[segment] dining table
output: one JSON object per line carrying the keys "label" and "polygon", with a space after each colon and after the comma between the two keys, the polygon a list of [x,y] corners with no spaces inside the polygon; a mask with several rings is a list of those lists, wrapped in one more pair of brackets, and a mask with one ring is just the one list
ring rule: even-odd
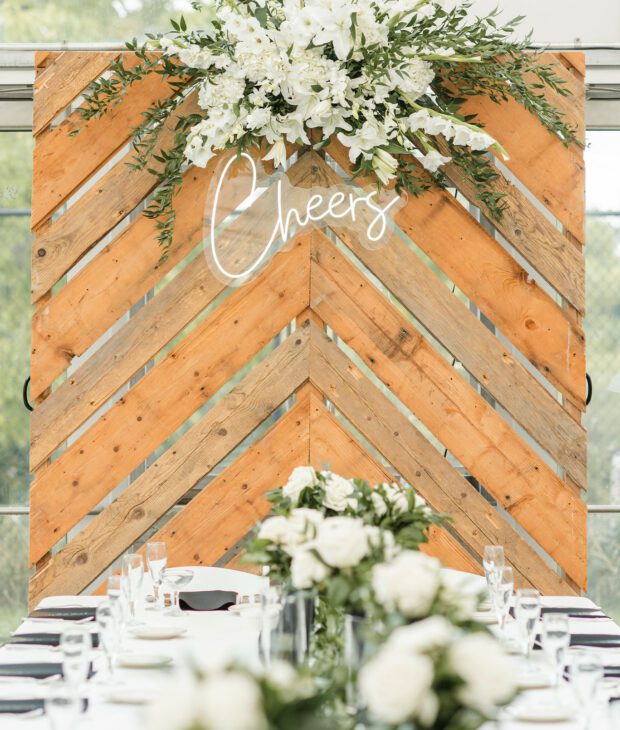
{"label": "dining table", "polygon": [[[83,695],[88,703],[78,722],[77,730],[148,730],[148,706],[168,688],[174,674],[193,663],[205,667],[233,661],[260,668],[259,640],[261,619],[258,612],[227,610],[183,610],[180,616],[170,616],[153,609],[147,598],[152,592],[151,582],[145,577],[136,617],[137,625],[144,627],[170,628],[181,635],[168,639],[139,638],[131,633],[125,636],[111,681],[106,670],[106,660],[102,647],[92,648],[93,676],[84,684]],[[584,730],[577,701],[568,677],[559,688],[551,686],[552,673],[542,651],[534,651],[528,664],[522,656],[514,655],[515,681],[523,690],[503,712],[500,718],[484,725],[483,730]],[[617,677],[606,677],[599,687],[589,730],[620,730],[620,627],[588,598],[576,596],[543,596],[541,600],[543,611],[565,611],[570,614],[570,634],[588,645],[588,636],[605,635],[618,638],[617,646],[588,646],[588,651],[598,656],[606,667],[618,667]],[[252,595],[260,594],[268,579],[245,572],[222,568],[190,567],[192,579],[186,591],[230,591]],[[12,643],[10,639],[0,647],[0,666],[39,663],[60,663],[61,655],[59,647]],[[0,699],[45,699],[51,683],[46,680],[0,675]],[[559,696],[574,707],[574,712],[566,721],[519,721],[519,703],[543,706],[557,704]],[[0,714],[0,730],[51,730],[50,721],[41,710],[28,712]],[[75,625],[71,620],[24,618],[15,632],[15,636],[38,633],[59,633]],[[95,607],[107,597],[99,595],[51,596],[42,600],[36,609],[66,607]],[[127,657],[150,657],[165,661],[165,667],[128,666]],[[516,621],[509,617],[502,637],[508,641],[516,636]],[[96,633],[96,622],[79,624]],[[568,664],[572,654],[581,648],[576,645],[568,649]],[[498,634],[499,628],[491,623],[490,630]]]}

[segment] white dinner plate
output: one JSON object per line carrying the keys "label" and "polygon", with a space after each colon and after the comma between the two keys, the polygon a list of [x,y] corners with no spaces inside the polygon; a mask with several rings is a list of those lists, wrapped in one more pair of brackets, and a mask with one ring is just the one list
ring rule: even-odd
{"label": "white dinner plate", "polygon": [[125,668],[156,668],[168,666],[173,662],[172,658],[168,656],[154,654],[128,652],[118,656],[118,665]]}
{"label": "white dinner plate", "polygon": [[133,637],[146,640],[164,640],[177,638],[187,633],[187,629],[179,627],[161,626],[143,626],[141,627],[137,627],[131,631]]}
{"label": "white dinner plate", "polygon": [[532,671],[532,672],[518,674],[516,678],[516,682],[518,689],[522,690],[531,689],[539,689],[551,687],[553,683],[553,679],[548,671]]}
{"label": "white dinner plate", "polygon": [[478,611],[473,614],[473,620],[479,623],[487,625],[492,625],[498,623],[496,615],[494,611]]}
{"label": "white dinner plate", "polygon": [[547,702],[540,702],[536,703],[523,703],[510,708],[510,715],[521,722],[527,722],[550,723],[566,721],[572,719],[575,715],[575,707],[570,705],[554,704]]}
{"label": "white dinner plate", "polygon": [[104,701],[109,703],[123,705],[144,705],[150,703],[155,699],[154,696],[143,690],[133,688],[120,688],[110,690],[104,697]]}

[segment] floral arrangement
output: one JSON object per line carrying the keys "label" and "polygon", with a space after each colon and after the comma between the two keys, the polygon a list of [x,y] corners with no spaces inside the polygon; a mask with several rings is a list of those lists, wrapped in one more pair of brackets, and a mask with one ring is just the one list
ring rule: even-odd
{"label": "floral arrangement", "polygon": [[[575,141],[575,132],[545,97],[546,87],[564,95],[568,94],[554,68],[527,51],[529,39],[512,40],[520,17],[498,26],[495,12],[485,17],[472,17],[469,1],[448,9],[442,0],[214,0],[192,3],[203,12],[204,26],[190,30],[183,19],[166,35],[150,36],[146,43],[130,42],[127,47],[138,56],[138,64],[125,66],[122,59],[111,64],[110,73],[91,84],[81,111],[86,120],[103,114],[121,100],[130,85],[154,72],[167,79],[174,93],[144,112],[144,122],[133,131],[136,167],[153,171],[159,184],[145,215],[157,219],[158,237],[165,250],[171,245],[174,223],[173,197],[188,163],[203,167],[219,150],[260,148],[277,167],[286,161],[288,144],[325,147],[333,136],[348,149],[353,175],[373,179],[379,187],[394,183],[396,191],[419,195],[433,182],[446,186],[445,166],[452,162],[475,184],[478,197],[493,218],[502,216],[502,195],[492,189],[497,173],[487,154],[488,149],[503,157],[508,153],[484,129],[484,120],[473,119],[462,110],[466,98],[482,94],[497,102],[512,97],[541,119],[542,123],[567,143]],[[163,125],[191,92],[197,94],[200,111],[176,119],[174,144],[154,155]],[[160,164],[153,170],[152,157]]]}
{"label": "floral arrangement", "polygon": [[363,666],[359,674],[359,691],[370,717],[370,728],[413,728],[419,730],[474,730],[496,716],[498,709],[512,699],[516,690],[514,683],[515,665],[497,640],[487,632],[463,632],[443,617],[435,616],[414,624],[396,629],[375,655]]}
{"label": "floral arrangement", "polygon": [[403,548],[418,549],[420,544],[428,541],[427,532],[429,527],[442,521],[439,515],[434,514],[423,498],[419,496],[409,484],[384,483],[372,486],[364,479],[347,479],[330,471],[316,471],[312,466],[301,466],[294,469],[285,485],[269,493],[268,498],[274,505],[276,514],[290,514],[291,510],[298,508],[306,508],[319,511],[325,516],[343,514],[361,518],[365,523],[392,532],[397,544]]}
{"label": "floral arrangement", "polygon": [[334,727],[321,714],[329,698],[328,691],[320,689],[313,678],[283,662],[274,662],[266,672],[256,672],[239,665],[220,667],[178,675],[176,681],[167,684],[166,690],[149,709],[145,725],[150,730],[320,730]]}

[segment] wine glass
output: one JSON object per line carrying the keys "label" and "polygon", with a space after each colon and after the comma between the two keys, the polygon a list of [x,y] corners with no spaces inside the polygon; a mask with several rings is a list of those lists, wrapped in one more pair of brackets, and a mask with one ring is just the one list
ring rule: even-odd
{"label": "wine glass", "polygon": [[569,618],[567,614],[557,613],[551,613],[543,616],[542,623],[542,630],[541,634],[543,651],[552,665],[554,670],[556,689],[560,688],[565,665],[566,655],[570,642],[570,633]]}
{"label": "wine glass", "polygon": [[74,691],[77,695],[80,685],[88,679],[91,663],[92,637],[89,629],[81,627],[76,627],[63,632],[60,638],[60,647],[62,655],[63,675],[66,682]]}
{"label": "wine glass", "polygon": [[603,668],[599,659],[592,653],[585,651],[577,651],[574,656],[571,663],[571,683],[582,711],[583,730],[589,730],[597,689],[603,678]]}
{"label": "wine glass", "polygon": [[492,595],[495,609],[501,634],[503,635],[513,593],[514,583],[513,571],[511,567],[504,567],[499,572],[496,581],[495,589]]}
{"label": "wine glass", "polygon": [[489,545],[484,548],[483,564],[489,592],[492,598],[500,572],[503,569],[505,560],[503,547],[499,545]]}
{"label": "wine glass", "polygon": [[166,544],[163,542],[149,542],[146,546],[146,553],[147,563],[153,583],[153,591],[155,599],[154,608],[159,608],[160,600],[160,588],[163,577],[163,573],[167,564],[167,559]]}
{"label": "wine glass", "polygon": [[538,590],[534,589],[519,589],[516,594],[515,615],[517,621],[518,633],[523,645],[525,657],[529,660],[536,633],[536,625],[540,616],[541,608],[540,594]]}
{"label": "wine glass", "polygon": [[119,647],[119,628],[116,613],[108,601],[104,601],[96,608],[96,619],[99,631],[100,644],[106,657],[109,679],[111,683],[114,679],[114,663]]}
{"label": "wine glass", "polygon": [[163,581],[169,588],[172,595],[172,604],[170,608],[166,613],[168,615],[177,617],[182,615],[179,604],[179,593],[180,589],[188,585],[193,578],[193,571],[179,568],[166,568],[163,572]]}
{"label": "wine glass", "polygon": [[82,707],[82,701],[74,689],[64,681],[55,681],[48,686],[44,701],[45,714],[49,719],[52,730],[72,730],[76,727]]}
{"label": "wine glass", "polygon": [[144,564],[142,556],[136,553],[129,553],[123,557],[122,564],[122,572],[126,579],[125,585],[129,606],[130,623],[133,624],[137,623],[136,616],[136,605],[139,599],[144,572]]}

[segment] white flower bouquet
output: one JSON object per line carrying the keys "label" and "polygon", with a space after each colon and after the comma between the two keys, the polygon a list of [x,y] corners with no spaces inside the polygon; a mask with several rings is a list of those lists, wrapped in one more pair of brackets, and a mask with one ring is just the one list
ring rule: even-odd
{"label": "white flower bouquet", "polygon": [[[277,167],[286,161],[288,144],[324,148],[333,136],[347,148],[353,175],[374,180],[379,187],[394,183],[397,191],[420,195],[434,181],[445,186],[444,167],[449,161],[461,168],[477,189],[478,197],[492,217],[501,217],[502,197],[491,188],[497,174],[485,152],[506,153],[483,128],[484,120],[473,120],[461,110],[467,97],[483,94],[498,102],[513,96],[567,143],[575,141],[574,131],[546,98],[545,87],[567,94],[554,68],[527,51],[528,40],[514,41],[517,18],[499,26],[494,13],[482,18],[472,15],[468,1],[446,9],[443,0],[212,0],[193,4],[203,11],[204,26],[190,30],[182,18],[169,34],[152,36],[144,44],[128,43],[140,62],[126,66],[121,58],[110,66],[110,73],[94,83],[86,93],[82,113],[85,120],[101,115],[121,100],[127,88],[152,72],[167,78],[174,93],[145,112],[144,121],[133,133],[137,167],[152,170],[161,184],[145,214],[158,219],[160,241],[165,248],[171,244],[174,223],[173,194],[182,181],[181,171],[188,162],[203,167],[219,150],[260,148]],[[163,124],[191,92],[197,95],[200,112],[178,118],[174,146],[158,153],[159,172],[149,165]]]}
{"label": "white flower bouquet", "polygon": [[441,522],[442,517],[433,513],[425,501],[409,484],[383,483],[372,487],[365,479],[348,479],[327,470],[319,471],[310,466],[301,466],[294,469],[285,485],[269,493],[268,498],[274,505],[276,514],[289,514],[293,509],[308,508],[319,511],[325,516],[347,515],[361,518],[366,524],[391,531],[397,544],[403,548],[416,549],[428,539],[427,533],[430,526]]}
{"label": "white flower bouquet", "polygon": [[234,665],[178,674],[172,682],[168,683],[158,699],[148,710],[145,726],[148,730],[322,730],[331,730],[333,726],[323,713],[329,699],[329,690],[321,689],[310,675],[301,672],[282,662],[274,662],[266,672],[251,671],[247,667]]}
{"label": "white flower bouquet", "polygon": [[496,716],[498,709],[513,699],[516,689],[514,683],[515,665],[497,640],[485,631],[465,633],[441,616],[434,616],[414,624],[396,629],[375,655],[362,668],[359,675],[359,692],[369,715],[370,727],[375,728],[407,730],[474,730]]}

